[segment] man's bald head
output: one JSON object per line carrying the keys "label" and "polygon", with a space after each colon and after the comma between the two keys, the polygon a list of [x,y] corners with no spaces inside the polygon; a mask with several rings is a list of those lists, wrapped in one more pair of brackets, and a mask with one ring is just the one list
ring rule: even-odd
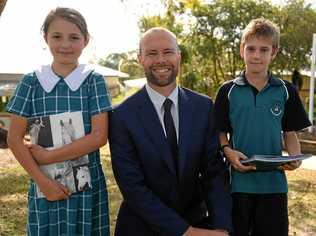
{"label": "man's bald head", "polygon": [[167,29],[162,27],[153,27],[145,32],[142,36],[140,40],[139,47],[139,54],[141,54],[143,47],[144,44],[146,44],[146,41],[152,37],[159,36],[169,37],[171,41],[173,41],[174,44],[177,51],[179,51],[179,49],[176,36],[174,33]]}

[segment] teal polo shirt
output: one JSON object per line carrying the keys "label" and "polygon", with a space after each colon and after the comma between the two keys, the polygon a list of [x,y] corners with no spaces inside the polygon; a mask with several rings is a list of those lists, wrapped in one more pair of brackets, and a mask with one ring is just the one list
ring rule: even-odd
{"label": "teal polo shirt", "polygon": [[[220,89],[217,96],[215,104],[215,109],[219,127],[221,132],[226,132],[230,134],[230,141],[232,148],[237,150],[249,157],[255,154],[268,155],[282,155],[282,131],[288,131],[300,129],[309,126],[309,121],[297,94],[290,84],[270,74],[266,85],[260,92],[248,83],[243,72],[238,78],[223,85]],[[271,171],[254,171],[243,173],[236,171],[232,169],[231,175],[232,185],[232,192],[253,193],[286,193],[288,189],[286,177],[284,171],[277,170]],[[284,115],[290,104],[291,113],[297,111],[297,115],[302,117],[299,125],[293,125],[294,123],[288,114],[285,122]]]}

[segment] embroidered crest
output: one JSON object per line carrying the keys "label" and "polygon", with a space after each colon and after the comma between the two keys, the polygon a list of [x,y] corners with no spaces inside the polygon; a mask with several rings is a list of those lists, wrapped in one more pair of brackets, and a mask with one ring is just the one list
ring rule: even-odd
{"label": "embroidered crest", "polygon": [[282,112],[282,110],[280,105],[281,104],[275,103],[272,108],[270,108],[271,113],[275,116],[279,116]]}

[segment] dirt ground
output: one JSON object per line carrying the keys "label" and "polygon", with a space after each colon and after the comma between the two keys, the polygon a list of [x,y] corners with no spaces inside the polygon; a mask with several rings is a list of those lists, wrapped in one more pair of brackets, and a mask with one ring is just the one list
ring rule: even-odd
{"label": "dirt ground", "polygon": [[10,149],[0,149],[0,168],[7,168],[17,164],[17,162],[12,153]]}

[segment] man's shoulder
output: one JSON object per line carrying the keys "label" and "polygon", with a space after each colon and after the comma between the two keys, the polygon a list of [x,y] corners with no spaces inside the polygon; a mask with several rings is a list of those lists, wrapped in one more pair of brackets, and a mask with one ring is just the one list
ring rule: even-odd
{"label": "man's shoulder", "polygon": [[144,99],[145,99],[145,94],[144,89],[142,89],[138,91],[124,100],[124,101],[117,105],[113,107],[113,112],[122,112],[133,109],[134,108]]}

